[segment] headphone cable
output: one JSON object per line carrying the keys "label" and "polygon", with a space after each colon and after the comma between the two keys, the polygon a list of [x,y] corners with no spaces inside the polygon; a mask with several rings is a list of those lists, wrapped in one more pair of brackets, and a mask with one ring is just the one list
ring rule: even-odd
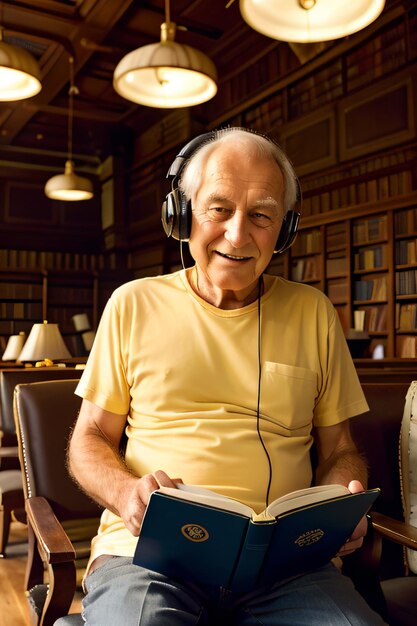
{"label": "headphone cable", "polygon": [[261,359],[261,292],[263,284],[263,276],[260,276],[258,284],[258,335],[257,339],[258,347],[258,383],[257,406],[257,433],[267,458],[269,470],[269,476],[265,501],[265,508],[267,508],[269,503],[269,497],[272,479],[272,465],[271,460],[260,430],[260,409],[261,387],[262,362]]}
{"label": "headphone cable", "polygon": [[184,261],[183,250],[183,242],[181,238],[180,240],[180,255],[182,267],[184,270],[184,271],[186,270]]}

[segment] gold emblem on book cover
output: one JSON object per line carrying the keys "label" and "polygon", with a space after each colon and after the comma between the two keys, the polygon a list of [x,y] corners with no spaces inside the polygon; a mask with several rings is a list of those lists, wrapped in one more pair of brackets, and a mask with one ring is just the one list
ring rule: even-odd
{"label": "gold emblem on book cover", "polygon": [[184,536],[189,540],[195,542],[204,542],[209,538],[209,534],[207,530],[203,527],[199,525],[195,524],[187,524],[181,527],[181,531]]}
{"label": "gold emblem on book cover", "polygon": [[322,529],[315,529],[306,532],[302,534],[294,541],[300,548],[308,546],[313,544],[321,540],[325,533]]}

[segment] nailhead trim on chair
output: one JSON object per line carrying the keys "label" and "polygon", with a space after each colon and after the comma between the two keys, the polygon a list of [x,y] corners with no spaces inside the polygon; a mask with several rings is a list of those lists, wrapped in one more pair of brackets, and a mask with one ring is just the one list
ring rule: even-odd
{"label": "nailhead trim on chair", "polygon": [[[411,384],[407,393],[401,429],[400,446],[400,473],[401,491],[405,521],[409,523],[413,526],[417,527],[417,479],[416,475],[417,459],[417,381],[413,381]],[[405,552],[408,566],[413,573],[417,575],[417,554],[414,550],[407,548]]]}

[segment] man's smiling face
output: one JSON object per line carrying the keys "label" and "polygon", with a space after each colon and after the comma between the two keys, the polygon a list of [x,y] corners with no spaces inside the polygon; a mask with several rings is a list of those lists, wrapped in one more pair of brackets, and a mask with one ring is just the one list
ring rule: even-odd
{"label": "man's smiling face", "polygon": [[205,294],[215,296],[207,299],[215,303],[234,296],[241,302],[255,289],[259,278],[270,262],[283,218],[283,208],[282,203],[284,184],[282,173],[277,163],[270,158],[260,157],[243,146],[226,143],[217,147],[210,155],[205,166],[201,185],[193,201],[192,225],[190,241],[190,251],[196,263],[200,295]]}

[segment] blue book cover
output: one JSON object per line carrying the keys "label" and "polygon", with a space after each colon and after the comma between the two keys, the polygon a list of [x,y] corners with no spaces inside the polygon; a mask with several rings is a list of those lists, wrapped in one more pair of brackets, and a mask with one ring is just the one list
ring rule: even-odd
{"label": "blue book cover", "polygon": [[378,489],[352,494],[344,487],[337,485],[312,488],[291,493],[273,502],[264,513],[257,515],[247,506],[209,491],[181,484],[180,489],[162,488],[152,494],[145,514],[133,561],[137,565],[159,572],[171,578],[224,587],[242,593],[260,586],[268,586],[280,579],[318,567],[328,562],[351,535],[362,516],[367,513],[379,493]]}

